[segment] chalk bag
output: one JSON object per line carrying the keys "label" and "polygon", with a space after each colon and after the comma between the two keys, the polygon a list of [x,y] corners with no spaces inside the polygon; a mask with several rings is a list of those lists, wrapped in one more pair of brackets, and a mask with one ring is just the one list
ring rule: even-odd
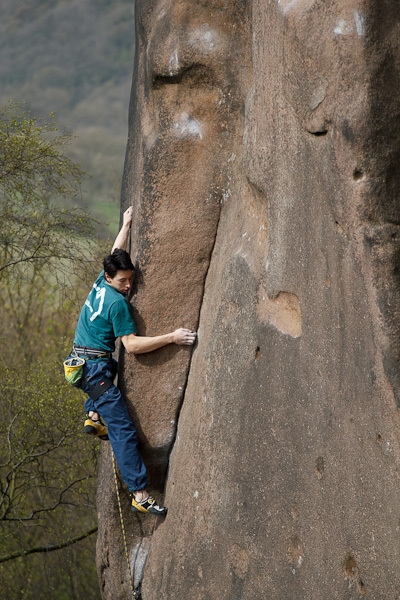
{"label": "chalk bag", "polygon": [[63,364],[65,377],[68,383],[75,387],[78,387],[83,375],[83,367],[85,363],[85,359],[78,357],[68,357]]}

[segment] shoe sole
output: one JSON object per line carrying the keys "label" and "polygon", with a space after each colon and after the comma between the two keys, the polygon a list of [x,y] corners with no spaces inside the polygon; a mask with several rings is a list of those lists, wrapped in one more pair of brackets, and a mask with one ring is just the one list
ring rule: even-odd
{"label": "shoe sole", "polygon": [[165,506],[160,510],[155,509],[153,506],[148,509],[145,508],[136,502],[135,506],[132,502],[131,507],[132,512],[136,512],[144,514],[151,514],[157,516],[166,516],[168,510]]}
{"label": "shoe sole", "polygon": [[144,514],[151,514],[155,516],[166,516],[169,509],[165,508],[161,511],[156,511],[153,509],[148,510],[144,509],[138,509],[135,507],[131,506],[131,510],[134,512]]}
{"label": "shoe sole", "polygon": [[150,514],[158,516],[166,516],[167,514],[168,509],[165,507],[161,510],[163,511],[156,511],[153,509],[149,509],[148,512]]}
{"label": "shoe sole", "polygon": [[95,427],[88,425],[84,427],[85,434],[86,433],[90,435],[96,435],[97,433],[97,431]]}
{"label": "shoe sole", "polygon": [[98,435],[97,429],[95,427],[88,425],[83,427],[86,434],[91,435],[97,437],[99,437],[99,439],[107,441],[109,438],[107,434],[102,435]]}

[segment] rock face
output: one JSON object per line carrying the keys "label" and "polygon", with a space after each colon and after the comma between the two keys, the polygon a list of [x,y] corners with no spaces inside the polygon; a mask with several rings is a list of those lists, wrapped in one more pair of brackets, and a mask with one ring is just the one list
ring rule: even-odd
{"label": "rock face", "polygon": [[[170,346],[144,357],[123,357],[122,383],[140,432],[154,495],[164,498],[170,512],[163,523],[126,515],[130,557],[145,600],[377,599],[394,600],[400,591],[398,406],[399,400],[399,296],[400,10],[397,0],[197,0],[136,0],[137,46],[122,207],[133,203],[135,213],[131,251],[142,272],[134,298],[140,334],[154,335],[182,326],[199,329],[198,343],[194,351]],[[99,497],[100,522],[98,564],[104,598],[116,600],[131,597],[106,449],[101,474]]]}

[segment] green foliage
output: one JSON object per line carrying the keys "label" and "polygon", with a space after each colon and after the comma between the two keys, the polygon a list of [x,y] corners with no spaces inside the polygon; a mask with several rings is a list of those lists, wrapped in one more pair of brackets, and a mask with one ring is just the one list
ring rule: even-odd
{"label": "green foliage", "polygon": [[[37,279],[32,313],[28,302],[19,302],[16,314],[14,305],[4,304],[4,317],[7,325],[0,362],[2,377],[0,392],[0,584],[9,590],[8,600],[17,600],[21,598],[46,599],[52,595],[59,598],[95,599],[99,597],[94,556],[95,536],[88,538],[62,550],[37,554],[3,562],[4,558],[15,556],[41,549],[61,546],[80,536],[92,532],[97,524],[95,504],[97,455],[99,444],[83,433],[83,394],[66,383],[63,376],[62,363],[70,348],[77,313],[68,302],[62,307],[58,307],[58,296],[52,297],[45,280]],[[12,281],[0,289],[0,300],[8,286],[13,290]]]}
{"label": "green foliage", "polygon": [[83,433],[83,394],[67,385],[63,377],[62,363],[70,348],[77,312],[87,291],[84,280],[92,282],[100,250],[92,236],[93,222],[82,209],[66,210],[56,203],[79,192],[81,170],[64,154],[70,136],[58,133],[53,116],[46,122],[32,116],[19,105],[12,104],[0,111],[0,304],[2,311],[0,370],[2,374],[0,390],[0,585],[7,590],[7,600],[58,598],[95,599],[99,597],[94,564],[94,531],[96,527],[95,486],[98,444]]}
{"label": "green foliage", "polygon": [[33,282],[37,276],[46,276],[49,284],[60,286],[64,289],[68,279],[81,274],[94,252],[94,244],[89,236],[93,233],[94,223],[82,209],[77,208],[67,209],[60,206],[62,200],[76,196],[79,192],[82,173],[79,167],[64,154],[71,137],[65,133],[59,134],[52,114],[48,123],[32,116],[17,104],[11,103],[0,111],[0,275],[7,280],[15,279],[21,296],[23,282]]}
{"label": "green foliage", "polygon": [[0,179],[2,191],[5,197],[13,200],[17,197],[28,198],[30,202],[41,203],[43,199],[55,194],[67,197],[74,196],[78,193],[82,174],[80,168],[63,154],[66,147],[70,140],[70,136],[66,134],[59,134],[55,122],[54,112],[50,114],[49,121],[43,123],[39,118],[32,116],[19,104],[11,102],[0,110]]}
{"label": "green foliage", "polygon": [[[89,480],[93,479],[96,462],[93,445],[81,435],[76,434],[82,426],[82,400],[73,389],[69,390],[62,379],[61,365],[62,357],[55,355],[45,357],[39,346],[37,359],[29,360],[25,359],[2,368],[2,417],[0,427],[1,484],[0,519],[4,524],[13,524],[21,529],[28,523],[48,530],[53,528],[53,517],[49,514],[57,511],[64,514],[67,521],[63,527],[70,537],[80,532],[81,525],[77,514],[71,524],[67,513],[73,508],[78,513],[78,507],[93,506],[93,495],[94,487]],[[12,534],[15,541],[15,527],[11,527]]]}
{"label": "green foliage", "polygon": [[[61,369],[62,357],[58,355],[44,355],[38,345],[38,357],[33,360],[25,360],[2,369],[3,380],[0,431],[0,481],[1,485],[0,504],[1,534],[0,541],[0,560],[13,554],[29,553],[34,548],[45,548],[62,544],[80,535],[93,530],[96,526],[95,495],[95,477],[98,445],[86,439],[82,433],[82,396],[63,382]],[[17,559],[0,565],[0,580],[10,591],[9,599],[49,597],[49,586],[36,571],[38,565],[47,569],[46,579],[57,592],[56,598],[98,598],[94,559],[94,539],[85,542],[91,554],[81,555],[76,547],[74,551],[80,564],[84,563],[87,572],[83,574],[82,582],[90,578],[93,592],[74,596],[70,592],[62,595],[61,590],[70,584],[63,571],[70,561],[70,551],[56,551],[64,555],[50,559],[64,566],[55,570],[47,570],[49,553]],[[11,590],[20,591],[26,587],[26,581],[30,581],[31,593],[27,596],[12,595]],[[22,575],[20,587],[15,588],[13,582],[18,580],[17,573]]]}

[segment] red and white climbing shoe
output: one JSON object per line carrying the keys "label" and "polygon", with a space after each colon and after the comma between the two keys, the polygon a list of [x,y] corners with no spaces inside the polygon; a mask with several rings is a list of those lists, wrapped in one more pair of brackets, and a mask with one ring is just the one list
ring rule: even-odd
{"label": "red and white climbing shoe", "polygon": [[165,516],[167,513],[168,508],[159,506],[153,498],[149,495],[146,499],[139,502],[135,500],[134,496],[132,494],[132,505],[131,507],[134,512],[148,513],[154,515]]}
{"label": "red and white climbing shoe", "polygon": [[107,427],[105,426],[101,420],[94,420],[88,417],[84,424],[84,429],[87,434],[97,437],[102,440],[107,440],[109,439],[107,431]]}

